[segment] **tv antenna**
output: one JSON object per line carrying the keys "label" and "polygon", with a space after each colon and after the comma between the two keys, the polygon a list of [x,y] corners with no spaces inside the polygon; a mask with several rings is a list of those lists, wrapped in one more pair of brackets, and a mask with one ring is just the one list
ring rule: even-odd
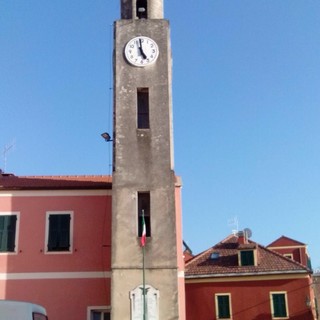
{"label": "tv antenna", "polygon": [[12,150],[13,150],[13,149],[15,145],[15,143],[13,142],[10,144],[8,144],[4,147],[3,152],[3,159],[4,165],[3,172],[6,173],[7,157],[8,152]]}
{"label": "tv antenna", "polygon": [[238,233],[239,229],[239,222],[237,216],[233,217],[233,218],[228,220],[228,225],[232,227],[233,227],[232,230],[232,234],[236,235]]}

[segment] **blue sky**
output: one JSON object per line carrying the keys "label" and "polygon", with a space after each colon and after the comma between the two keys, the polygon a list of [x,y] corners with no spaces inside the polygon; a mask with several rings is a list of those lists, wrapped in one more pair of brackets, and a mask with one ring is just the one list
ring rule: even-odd
{"label": "blue sky", "polygon": [[[237,217],[239,229],[250,228],[253,234],[252,239],[266,246],[282,234],[308,244],[314,269],[320,267],[320,107],[320,2],[315,0],[245,0],[239,1],[209,0],[167,1],[165,3],[165,17],[170,20],[173,56],[173,95],[175,150],[175,171],[183,180],[183,206],[184,238],[196,254],[222,240],[236,227],[229,222]],[[0,0],[0,108],[1,112],[0,169],[5,167],[3,152],[5,148],[15,144],[6,154],[6,171],[19,175],[110,174],[111,144],[105,143],[99,135],[105,131],[112,132],[112,24],[119,16],[120,0],[58,0],[54,1],[32,0]]]}

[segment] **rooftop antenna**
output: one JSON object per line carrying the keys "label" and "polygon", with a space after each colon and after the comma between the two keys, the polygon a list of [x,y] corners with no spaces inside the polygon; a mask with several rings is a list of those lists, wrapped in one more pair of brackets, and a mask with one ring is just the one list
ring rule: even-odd
{"label": "rooftop antenna", "polygon": [[3,155],[4,167],[3,172],[6,173],[7,157],[8,152],[14,148],[15,144],[13,141],[11,144],[7,144],[4,148],[3,151]]}
{"label": "rooftop antenna", "polygon": [[233,227],[232,232],[233,235],[236,235],[238,233],[239,229],[239,224],[237,216],[232,217],[234,218],[228,220],[228,225],[232,227]]}

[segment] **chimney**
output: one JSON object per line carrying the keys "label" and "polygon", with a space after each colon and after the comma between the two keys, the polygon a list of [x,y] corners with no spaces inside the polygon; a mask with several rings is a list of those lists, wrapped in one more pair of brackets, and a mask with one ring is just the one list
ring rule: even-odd
{"label": "chimney", "polygon": [[238,237],[238,244],[247,244],[247,242],[246,235],[244,231],[239,231],[237,235]]}

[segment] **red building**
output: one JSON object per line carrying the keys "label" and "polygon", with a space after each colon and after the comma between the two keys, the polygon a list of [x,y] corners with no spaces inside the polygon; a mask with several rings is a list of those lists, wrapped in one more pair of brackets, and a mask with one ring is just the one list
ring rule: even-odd
{"label": "red building", "polygon": [[307,245],[303,243],[287,237],[285,236],[281,236],[281,237],[274,241],[266,247],[281,254],[286,257],[298,262],[307,267],[311,269],[310,257],[309,256],[307,252]]}
{"label": "red building", "polygon": [[313,276],[313,286],[315,294],[315,298],[316,312],[318,319],[320,315],[320,280],[320,272],[318,269],[317,271]]}
{"label": "red building", "polygon": [[186,263],[186,320],[222,319],[245,320],[289,319],[302,320],[316,319],[311,276],[312,271],[305,266],[291,259],[285,257],[246,238],[242,232],[237,235],[231,235],[219,243],[196,256]]}

